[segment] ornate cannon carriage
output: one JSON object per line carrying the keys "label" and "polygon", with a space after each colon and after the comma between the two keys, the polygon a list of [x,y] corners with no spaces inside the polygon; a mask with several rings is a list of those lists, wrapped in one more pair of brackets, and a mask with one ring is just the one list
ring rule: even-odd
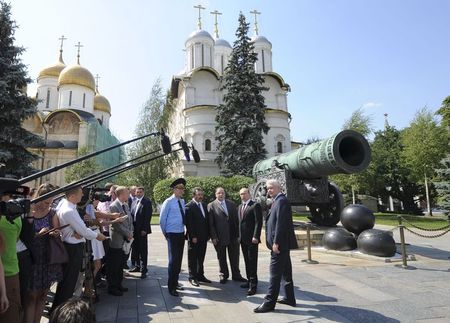
{"label": "ornate cannon carriage", "polygon": [[328,176],[336,174],[352,174],[365,170],[370,163],[371,153],[370,147],[366,139],[356,131],[344,130],[327,139],[307,145],[287,153],[257,162],[253,168],[253,176],[257,182],[249,188],[253,197],[264,205],[268,202],[266,197],[267,193],[265,184],[268,179],[276,179],[281,183],[283,191],[293,206],[306,205],[310,211],[310,220],[318,225],[333,226],[339,222],[341,210],[344,206],[342,195],[337,186],[328,180]]}

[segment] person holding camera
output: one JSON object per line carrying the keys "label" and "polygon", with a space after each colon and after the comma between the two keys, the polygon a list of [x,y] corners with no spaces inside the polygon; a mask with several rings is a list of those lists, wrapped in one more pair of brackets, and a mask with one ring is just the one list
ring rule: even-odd
{"label": "person holding camera", "polygon": [[58,284],[54,300],[52,306],[52,311],[60,304],[72,297],[77,281],[80,269],[81,269],[84,252],[84,246],[86,239],[91,240],[95,239],[102,241],[106,239],[104,235],[98,232],[94,232],[85,225],[77,210],[77,204],[81,201],[83,194],[82,187],[78,186],[65,192],[66,199],[61,204],[57,213],[61,226],[69,225],[61,230],[62,234],[62,238],[69,257],[69,262],[63,265],[63,280]]}
{"label": "person holding camera", "polygon": [[[19,322],[20,318],[21,302],[20,292],[19,269],[18,260],[16,250],[16,243],[19,238],[22,226],[22,220],[20,216],[10,219],[4,214],[0,214],[0,234],[3,235],[5,248],[0,255],[0,260],[3,266],[6,293],[6,297],[9,304],[6,310],[2,312],[0,310],[0,322]],[[2,201],[6,202],[10,200],[10,195],[4,194],[0,197]],[[2,297],[2,303],[0,306],[4,307],[4,297]]]}
{"label": "person holding camera", "polygon": [[130,214],[130,210],[128,204],[128,198],[129,192],[127,188],[128,187],[120,186],[116,188],[117,199],[110,205],[110,211],[120,213],[129,216],[121,223],[112,223],[110,228],[111,240],[109,250],[107,257],[107,271],[108,293],[115,296],[122,296],[124,292],[128,290],[128,289],[122,286],[123,276],[123,261],[125,253],[130,251],[124,252],[124,247],[130,246],[130,244],[133,238],[133,226]]}

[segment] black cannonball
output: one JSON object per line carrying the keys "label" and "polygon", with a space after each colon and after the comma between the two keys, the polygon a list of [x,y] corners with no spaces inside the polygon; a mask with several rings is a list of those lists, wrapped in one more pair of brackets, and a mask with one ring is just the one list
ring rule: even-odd
{"label": "black cannonball", "polygon": [[349,231],[357,235],[361,233],[362,231],[373,228],[375,223],[375,217],[372,211],[363,205],[356,204],[352,204],[347,206],[343,209],[341,213],[340,220],[343,226]]}
{"label": "black cannonball", "polygon": [[395,255],[396,251],[396,245],[392,235],[388,232],[382,230],[374,229],[369,229],[364,231],[358,236],[357,243],[358,249],[363,253],[376,256],[383,257],[391,257]]}
{"label": "black cannonball", "polygon": [[323,245],[326,249],[333,250],[343,251],[352,250],[357,247],[356,240],[353,234],[343,228],[333,228],[326,231],[323,236],[322,241]]}

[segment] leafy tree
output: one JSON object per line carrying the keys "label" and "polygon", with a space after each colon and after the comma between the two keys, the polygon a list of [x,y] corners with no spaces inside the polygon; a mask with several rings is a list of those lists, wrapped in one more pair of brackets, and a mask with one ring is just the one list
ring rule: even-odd
{"label": "leafy tree", "polygon": [[[157,79],[152,88],[149,98],[144,104],[140,111],[138,123],[135,130],[136,136],[140,136],[150,133],[159,131],[162,128],[167,128],[171,111],[173,111],[173,105],[169,94],[165,95],[164,91],[161,85],[161,80]],[[147,196],[153,199],[153,189],[155,184],[159,181],[168,177],[170,168],[176,157],[176,154],[169,155],[142,165],[119,175],[117,182],[126,185],[143,185]],[[135,158],[149,152],[160,150],[160,136],[156,137],[150,137],[137,141],[128,151],[129,158]],[[141,160],[151,158],[150,154]]]}
{"label": "leafy tree", "polygon": [[390,196],[398,199],[403,202],[403,206],[406,211],[417,212],[417,207],[414,202],[414,198],[419,192],[419,187],[415,182],[410,180],[411,171],[405,164],[401,157],[404,148],[401,139],[401,131],[387,124],[384,130],[375,132],[375,137],[371,146],[372,152],[372,160],[369,166],[367,179],[371,196],[378,196],[385,200]]}
{"label": "leafy tree", "polygon": [[225,94],[223,99],[224,103],[217,108],[216,125],[216,139],[218,143],[218,155],[216,160],[224,175],[238,174],[243,175],[250,175],[254,162],[265,158],[266,152],[263,141],[263,133],[267,134],[269,127],[265,121],[265,109],[264,98],[260,92],[267,89],[263,87],[264,78],[255,72],[254,66],[258,56],[254,51],[254,47],[248,36],[249,25],[246,21],[242,12],[239,16],[239,26],[236,32],[237,39],[234,43],[230,59],[222,80],[221,89]]}
{"label": "leafy tree", "polygon": [[442,117],[442,125],[446,127],[450,127],[450,96],[447,96],[443,101],[441,106],[436,113]]}
{"label": "leafy tree", "polygon": [[21,61],[20,57],[25,48],[14,46],[15,39],[14,34],[17,27],[15,22],[11,18],[11,6],[4,2],[0,2],[0,125],[0,163],[5,164],[5,173],[19,177],[23,177],[35,171],[31,164],[37,156],[29,152],[26,147],[43,145],[42,139],[21,127],[23,121],[37,112],[37,102],[26,95],[26,85],[32,81],[27,75],[27,70],[25,65]]}
{"label": "leafy tree", "polygon": [[402,157],[406,165],[410,170],[410,180],[417,183],[424,184],[425,186],[427,204],[431,213],[431,204],[429,196],[429,187],[428,180],[434,175],[435,171],[441,161],[449,151],[449,134],[446,128],[438,124],[434,117],[433,113],[425,107],[417,112],[415,117],[410,126],[404,129],[402,133],[401,138],[404,148],[402,152]]}
{"label": "leafy tree", "polygon": [[[68,167],[65,171],[65,179],[66,183],[70,183],[76,181],[77,181],[90,175],[96,173],[99,168],[95,158],[89,158],[85,160],[77,163]],[[86,147],[82,147],[78,150],[77,157],[83,156],[89,153],[88,148]]]}
{"label": "leafy tree", "polygon": [[450,153],[441,161],[440,167],[436,169],[437,176],[435,182],[436,190],[438,194],[438,204],[445,209],[450,210]]}
{"label": "leafy tree", "polygon": [[373,125],[373,120],[372,116],[368,115],[365,115],[363,110],[364,109],[360,108],[358,109],[352,113],[351,117],[347,120],[345,122],[342,128],[344,130],[348,129],[356,131],[363,135],[364,137],[368,137],[373,131],[372,127]]}

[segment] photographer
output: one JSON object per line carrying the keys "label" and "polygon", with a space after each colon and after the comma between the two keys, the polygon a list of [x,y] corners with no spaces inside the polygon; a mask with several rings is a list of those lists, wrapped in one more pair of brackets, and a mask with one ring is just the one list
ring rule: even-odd
{"label": "photographer", "polygon": [[[49,252],[50,237],[60,239],[60,231],[57,229],[49,233],[49,231],[60,226],[55,210],[51,208],[53,202],[53,198],[49,198],[33,205],[31,214],[34,220],[31,226],[35,237],[27,244],[32,253],[32,263],[31,268],[21,269],[27,272],[30,277],[28,292],[21,297],[25,299],[24,306],[24,323],[40,322],[45,303],[46,297],[52,284],[62,280],[62,268],[61,264],[49,264]],[[32,198],[36,198],[44,194],[51,192],[55,188],[51,184],[43,183],[37,190]]]}
{"label": "photographer", "polygon": [[69,257],[69,262],[63,265],[63,280],[58,285],[52,307],[52,311],[60,304],[72,297],[81,267],[83,258],[85,239],[91,240],[96,239],[103,242],[106,238],[103,234],[97,233],[86,227],[77,210],[76,206],[81,200],[83,193],[81,187],[75,187],[65,193],[66,197],[59,207],[57,214],[61,225],[70,225],[62,230],[62,238]]}
{"label": "photographer", "polygon": [[[19,269],[18,260],[16,250],[16,243],[19,237],[22,226],[22,221],[20,216],[12,220],[7,218],[4,214],[0,214],[0,234],[3,235],[5,246],[4,251],[1,255],[0,259],[3,265],[5,281],[6,293],[7,301],[9,301],[9,307],[2,313],[0,313],[0,322],[19,322],[20,320],[21,301],[20,292]],[[0,196],[1,200],[6,202],[10,200],[10,195],[4,194]],[[4,305],[4,300],[2,300],[2,301]]]}

